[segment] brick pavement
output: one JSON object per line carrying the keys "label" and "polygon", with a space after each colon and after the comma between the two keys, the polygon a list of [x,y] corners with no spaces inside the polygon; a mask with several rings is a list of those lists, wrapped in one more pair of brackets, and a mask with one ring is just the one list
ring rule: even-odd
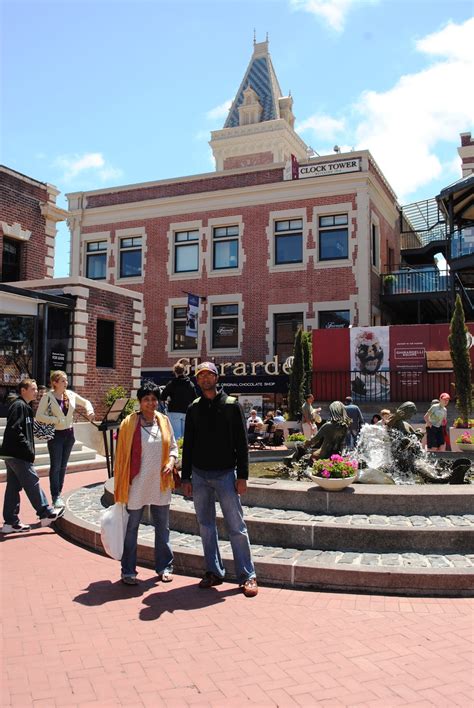
{"label": "brick pavement", "polygon": [[[3,675],[1,705],[40,708],[75,706],[104,708],[115,706],[291,706],[418,706],[474,706],[472,673],[473,601],[469,599],[395,597],[296,591],[264,587],[256,599],[245,599],[230,582],[206,592],[196,589],[196,579],[178,575],[170,586],[157,583],[150,569],[139,572],[143,582],[137,589],[118,584],[119,563],[68,543],[51,529],[35,529],[28,534],[2,539]],[[104,473],[88,472],[66,476],[67,489],[98,481]],[[33,522],[34,514],[24,500],[22,521]]]}

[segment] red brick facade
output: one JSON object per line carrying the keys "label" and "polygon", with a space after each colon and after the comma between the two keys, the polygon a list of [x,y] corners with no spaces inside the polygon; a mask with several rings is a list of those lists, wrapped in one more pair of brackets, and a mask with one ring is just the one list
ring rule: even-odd
{"label": "red brick facade", "polygon": [[[41,207],[51,199],[46,184],[28,178],[5,168],[0,168],[0,274],[3,263],[4,238],[12,239],[21,250],[20,270],[18,280],[34,279],[48,277],[49,273],[46,264],[46,258],[48,254],[48,246],[46,242],[46,221],[41,212]],[[27,240],[23,240],[28,236],[27,232],[32,233]]]}
{"label": "red brick facade", "polygon": [[[95,232],[108,242],[107,281],[144,293],[145,327],[144,369],[169,369],[181,357],[214,358],[218,361],[270,361],[274,354],[273,318],[275,313],[304,311],[304,326],[318,328],[319,311],[341,310],[349,310],[353,325],[371,325],[379,315],[380,273],[387,262],[389,247],[399,254],[398,212],[395,197],[368,153],[362,153],[360,159],[365,161],[365,173],[313,178],[284,183],[282,167],[187,178],[155,184],[70,196],[71,211],[82,225],[79,262],[74,265],[78,274],[85,275],[85,244]],[[207,297],[200,313],[198,347],[196,351],[173,350],[171,342],[172,308],[185,305],[186,291]],[[210,321],[212,305],[220,302],[239,303],[239,346],[233,350],[219,352],[210,345]],[[348,214],[348,259],[326,263],[319,259],[319,216]],[[272,241],[275,237],[275,221],[286,219],[303,219],[303,262],[294,266],[275,266]],[[212,270],[212,229],[218,225],[239,224],[239,274],[230,269],[222,272]],[[198,229],[200,236],[200,271],[197,277],[189,277],[184,273],[177,275],[173,268],[173,234],[181,229]],[[142,279],[117,279],[118,241],[128,229],[141,229],[144,236]],[[376,220],[379,237],[377,266],[372,268],[370,256],[372,219]],[[132,218],[141,208],[150,210],[150,217]],[[80,215],[74,208],[74,202],[86,205]],[[182,204],[184,195],[189,196],[189,210]],[[160,200],[166,200],[166,216],[162,212]],[[175,214],[172,209],[173,197],[178,197]],[[121,218],[125,205],[128,219]],[[253,196],[261,189],[262,199]],[[113,216],[108,222],[105,214]],[[120,204],[120,212],[113,208]]]}

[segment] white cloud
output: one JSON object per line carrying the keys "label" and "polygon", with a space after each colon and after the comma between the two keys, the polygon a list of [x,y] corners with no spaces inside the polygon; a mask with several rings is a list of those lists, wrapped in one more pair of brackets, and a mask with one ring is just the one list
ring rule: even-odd
{"label": "white cloud", "polygon": [[297,10],[302,10],[310,13],[321,19],[328,24],[331,28],[337,32],[341,32],[344,28],[346,16],[352,7],[358,5],[367,4],[367,0],[290,0],[290,6]]}
{"label": "white cloud", "polygon": [[216,120],[226,118],[229,110],[232,104],[232,100],[228,99],[221,104],[213,108],[206,113],[206,117],[210,120]]}
{"label": "white cloud", "polygon": [[[446,169],[445,160],[440,155],[440,147],[458,143],[459,133],[471,130],[474,125],[474,92],[471,87],[474,73],[474,17],[461,24],[450,23],[440,30],[417,41],[416,49],[427,56],[428,67],[418,72],[402,76],[394,86],[383,92],[368,90],[361,95],[355,106],[347,106],[345,128],[338,140],[354,145],[356,149],[369,149],[401,201],[406,201],[408,196],[443,175]],[[318,138],[324,139],[324,135],[318,132],[318,115],[304,120],[301,125],[314,126],[314,147],[321,153],[321,143],[316,142]],[[327,126],[336,128],[341,118],[326,121]]]}
{"label": "white cloud", "polygon": [[330,116],[322,114],[314,114],[314,115],[305,120],[300,122],[295,128],[298,133],[303,133],[309,131],[313,131],[318,138],[331,140],[344,130],[344,119],[336,119]]}
{"label": "white cloud", "polygon": [[100,181],[104,182],[119,178],[123,173],[120,169],[107,164],[102,153],[87,153],[83,155],[64,155],[60,156],[54,161],[54,165],[62,169],[63,171],[62,179],[67,182],[70,182],[86,173],[90,176],[98,177]]}

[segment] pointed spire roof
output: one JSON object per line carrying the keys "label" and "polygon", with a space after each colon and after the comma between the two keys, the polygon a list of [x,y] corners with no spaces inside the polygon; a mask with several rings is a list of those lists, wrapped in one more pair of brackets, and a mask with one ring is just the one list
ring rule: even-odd
{"label": "pointed spire roof", "polygon": [[262,109],[261,121],[267,121],[280,118],[279,103],[282,93],[271,59],[268,49],[268,34],[266,41],[257,44],[254,38],[254,47],[252,57],[243,79],[229,112],[224,128],[231,128],[239,126],[239,108],[244,99],[244,91],[250,86],[258,96]]}

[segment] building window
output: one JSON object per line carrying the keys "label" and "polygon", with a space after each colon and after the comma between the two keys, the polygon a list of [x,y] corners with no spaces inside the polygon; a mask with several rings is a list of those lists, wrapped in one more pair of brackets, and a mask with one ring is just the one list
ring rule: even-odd
{"label": "building window", "polygon": [[136,237],[128,237],[120,239],[120,278],[137,277],[141,276],[142,270],[142,236]]}
{"label": "building window", "polygon": [[96,367],[114,368],[115,338],[115,322],[110,320],[103,320],[97,319],[96,352]]}
{"label": "building window", "polygon": [[274,354],[278,355],[279,361],[284,361],[287,357],[292,356],[294,347],[295,336],[299,328],[304,326],[304,316],[302,312],[290,313],[282,313],[274,314],[274,341],[273,346]]}
{"label": "building window", "polygon": [[229,304],[225,305],[212,305],[212,349],[237,349],[239,345],[239,324],[238,320],[239,312],[238,304]]}
{"label": "building window", "polygon": [[106,279],[107,255],[107,241],[99,241],[95,242],[87,242],[86,249],[86,277],[93,279]]}
{"label": "building window", "polygon": [[372,266],[377,269],[379,268],[379,255],[380,251],[379,240],[379,232],[378,228],[376,224],[371,224],[371,252]]}
{"label": "building window", "polygon": [[341,310],[339,311],[321,311],[319,314],[319,329],[340,328],[347,328],[350,324],[350,310]]}
{"label": "building window", "polygon": [[319,260],[327,260],[348,259],[348,217],[346,213],[340,215],[324,216],[319,217]]}
{"label": "building window", "polygon": [[175,262],[175,273],[191,272],[195,272],[199,270],[199,232],[197,231],[184,231],[176,232],[174,236]]}
{"label": "building window", "polygon": [[235,225],[236,226],[218,227],[213,229],[213,270],[238,268],[239,262],[239,227]]}
{"label": "building window", "polygon": [[22,245],[20,241],[4,237],[3,242],[2,278],[2,282],[11,282],[20,280],[20,274]]}
{"label": "building window", "polygon": [[302,219],[293,219],[295,220],[279,221],[275,222],[275,265],[298,263],[302,263],[303,253],[303,239],[302,230],[303,226]]}
{"label": "building window", "polygon": [[172,337],[172,350],[197,350],[197,338],[186,336],[185,332],[187,316],[187,306],[182,307],[174,307],[173,310]]}

